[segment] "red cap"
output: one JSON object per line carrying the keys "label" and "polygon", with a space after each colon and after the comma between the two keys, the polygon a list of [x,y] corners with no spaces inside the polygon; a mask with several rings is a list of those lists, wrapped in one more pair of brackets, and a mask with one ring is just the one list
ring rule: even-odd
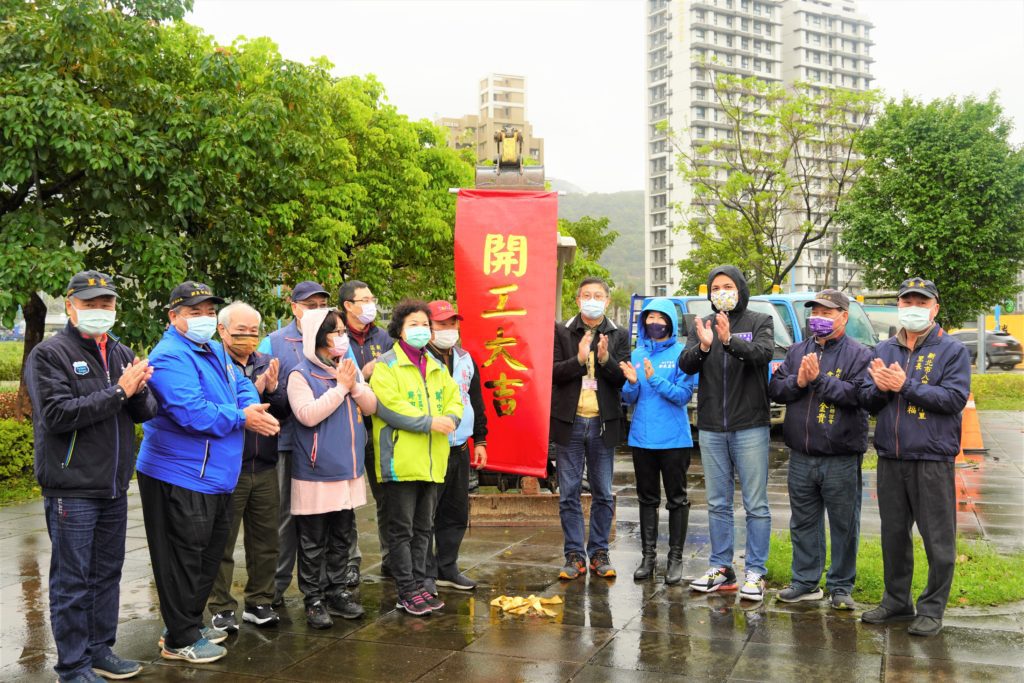
{"label": "red cap", "polygon": [[454,317],[459,320],[463,320],[462,316],[458,314],[453,306],[450,302],[443,300],[435,300],[428,304],[431,314],[431,319],[435,321],[442,321]]}

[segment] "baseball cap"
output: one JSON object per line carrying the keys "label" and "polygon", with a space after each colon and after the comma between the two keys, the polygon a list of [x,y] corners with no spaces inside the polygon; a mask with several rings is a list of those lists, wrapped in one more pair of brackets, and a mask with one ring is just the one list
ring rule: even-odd
{"label": "baseball cap", "polygon": [[210,287],[205,284],[192,281],[187,281],[175,287],[171,294],[167,308],[172,309],[179,306],[192,306],[205,301],[212,301],[216,304],[223,304],[224,300],[213,293]]}
{"label": "baseball cap", "polygon": [[303,301],[315,295],[321,294],[329,297],[330,296],[323,286],[316,282],[307,280],[300,282],[293,287],[291,294],[291,301]]}
{"label": "baseball cap", "polygon": [[818,293],[815,297],[804,304],[808,308],[816,305],[820,305],[828,308],[848,311],[850,301],[848,296],[842,292],[834,289],[825,289]]}
{"label": "baseball cap", "polygon": [[940,295],[934,282],[923,278],[911,278],[904,281],[901,285],[898,294],[899,298],[908,293],[918,293],[933,299],[938,300]]}
{"label": "baseball cap", "polygon": [[443,300],[433,300],[428,305],[431,315],[432,321],[442,321],[454,317],[459,320],[465,319],[458,314],[453,306],[450,302]]}
{"label": "baseball cap", "polygon": [[71,277],[65,296],[73,296],[79,299],[87,300],[103,296],[117,296],[116,287],[110,276],[95,270],[80,271]]}

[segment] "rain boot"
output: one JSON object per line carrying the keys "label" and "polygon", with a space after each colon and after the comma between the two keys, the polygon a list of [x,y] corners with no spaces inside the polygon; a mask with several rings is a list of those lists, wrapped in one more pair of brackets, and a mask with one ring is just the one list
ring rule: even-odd
{"label": "rain boot", "polygon": [[651,578],[655,572],[656,562],[656,546],[658,530],[658,506],[640,506],[640,529],[642,552],[642,562],[635,571],[633,576],[635,581],[642,581]]}
{"label": "rain boot", "polygon": [[679,583],[682,578],[682,548],[685,540],[688,524],[689,505],[684,505],[669,511],[669,550],[665,584],[672,585]]}

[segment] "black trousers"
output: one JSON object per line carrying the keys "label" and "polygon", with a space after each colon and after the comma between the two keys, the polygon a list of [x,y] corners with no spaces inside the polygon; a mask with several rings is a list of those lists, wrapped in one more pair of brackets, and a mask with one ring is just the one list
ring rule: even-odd
{"label": "black trousers", "polygon": [[337,595],[346,589],[342,578],[348,565],[349,537],[354,525],[354,514],[351,509],[310,515],[294,515],[298,548],[298,584],[307,606],[328,596]]}
{"label": "black trousers", "polygon": [[377,514],[377,530],[381,555],[381,566],[388,566],[388,559],[390,548],[386,500],[387,491],[385,485],[377,479],[374,450],[371,425],[367,419],[366,429],[371,437],[368,441],[365,450],[365,459],[364,459],[366,474],[375,503]]}
{"label": "black trousers", "polygon": [[690,448],[662,449],[646,449],[634,447],[632,453],[638,501],[641,506],[660,507],[660,490],[663,483],[666,500],[666,509],[671,510],[688,505],[688,499],[686,489],[686,473],[690,464]]}
{"label": "black trousers", "polygon": [[900,460],[878,457],[877,489],[880,518],[885,591],[881,605],[893,610],[906,611],[912,607],[911,587],[914,563],[911,527],[915,522],[922,537],[928,562],[927,585],[915,604],[918,615],[942,618],[951,588],[956,560],[956,509],[954,461]]}
{"label": "black trousers", "polygon": [[200,639],[204,609],[218,571],[231,526],[231,495],[200,493],[150,477],[140,472],[137,476],[149,549],[163,620],[168,632],[165,641],[167,647],[178,648],[193,644]]}
{"label": "black trousers", "polygon": [[469,514],[469,480],[470,458],[468,445],[464,444],[450,449],[445,479],[439,490],[437,506],[434,516],[433,542],[428,545],[426,564],[427,575],[435,579],[453,577],[459,573],[458,562],[459,550],[468,526]]}
{"label": "black trousers", "polygon": [[423,481],[387,482],[383,484],[387,496],[389,538],[390,548],[388,565],[395,579],[400,594],[405,595],[421,588],[426,575],[426,557],[433,530],[433,517],[441,485]]}

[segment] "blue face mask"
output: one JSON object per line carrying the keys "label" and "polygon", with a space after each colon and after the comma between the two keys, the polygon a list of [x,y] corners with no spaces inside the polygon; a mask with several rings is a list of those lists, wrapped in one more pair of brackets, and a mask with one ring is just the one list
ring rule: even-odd
{"label": "blue face mask", "polygon": [[187,319],[187,331],[184,336],[195,343],[202,344],[208,343],[212,338],[217,328],[217,319],[213,316],[200,316]]}
{"label": "blue face mask", "polygon": [[581,304],[580,309],[584,317],[591,320],[595,320],[601,318],[605,312],[606,303],[604,300],[588,299],[584,299]]}
{"label": "blue face mask", "polygon": [[431,339],[431,329],[428,327],[410,327],[405,330],[405,342],[414,348],[421,349],[427,345]]}

